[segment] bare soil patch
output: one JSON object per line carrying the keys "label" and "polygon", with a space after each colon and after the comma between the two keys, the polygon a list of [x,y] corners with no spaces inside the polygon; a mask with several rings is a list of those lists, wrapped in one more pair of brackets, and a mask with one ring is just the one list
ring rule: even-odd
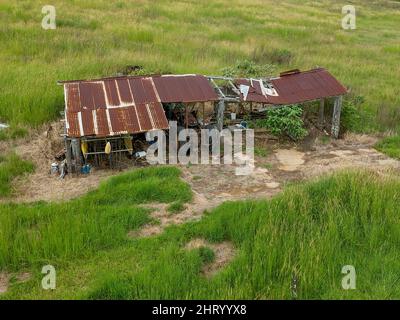
{"label": "bare soil patch", "polygon": [[197,238],[190,241],[185,247],[185,249],[190,250],[197,249],[203,247],[207,247],[213,250],[215,255],[214,260],[210,263],[205,264],[202,269],[202,274],[207,277],[211,277],[214,275],[234,258],[235,254],[235,249],[232,243],[228,241],[226,241],[219,243],[211,243],[204,239]]}
{"label": "bare soil patch", "polygon": [[142,205],[142,207],[152,210],[150,214],[151,218],[155,219],[157,222],[156,224],[152,223],[147,224],[137,231],[131,231],[128,233],[128,237],[146,237],[160,234],[164,229],[166,227],[172,224],[181,224],[186,222],[199,220],[205,210],[213,208],[216,204],[207,200],[204,196],[195,192],[192,202],[185,205],[185,209],[181,212],[177,213],[170,213],[167,209],[170,204],[158,203],[154,203]]}
{"label": "bare soil patch", "polygon": [[275,151],[275,155],[281,165],[277,168],[284,171],[293,171],[297,170],[299,166],[303,165],[305,161],[304,158],[304,153],[296,150],[297,149],[279,149]]}

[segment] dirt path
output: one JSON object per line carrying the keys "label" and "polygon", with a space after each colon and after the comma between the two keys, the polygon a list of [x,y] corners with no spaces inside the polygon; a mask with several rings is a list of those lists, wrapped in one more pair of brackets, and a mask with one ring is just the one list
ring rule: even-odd
{"label": "dirt path", "polygon": [[400,174],[400,161],[392,159],[377,151],[373,147],[377,139],[373,137],[364,135],[349,135],[341,140],[335,140],[325,143],[317,140],[309,150],[303,150],[302,147],[289,146],[273,148],[267,157],[255,157],[255,169],[250,176],[235,176],[234,172],[235,166],[192,166],[183,168],[184,178],[191,186],[193,190],[210,200],[219,203],[229,200],[238,200],[260,198],[269,198],[279,193],[284,185],[289,182],[306,180],[315,177],[335,171],[350,168],[367,168],[385,174]]}

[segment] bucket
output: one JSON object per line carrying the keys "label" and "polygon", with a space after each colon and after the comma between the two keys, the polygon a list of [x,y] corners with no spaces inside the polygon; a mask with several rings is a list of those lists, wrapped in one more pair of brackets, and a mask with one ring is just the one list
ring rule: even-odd
{"label": "bucket", "polygon": [[91,166],[89,164],[85,164],[87,165],[82,166],[81,171],[82,174],[89,174],[91,170]]}
{"label": "bucket", "polygon": [[57,174],[59,171],[59,167],[58,163],[52,163],[51,166],[51,173],[53,174]]}

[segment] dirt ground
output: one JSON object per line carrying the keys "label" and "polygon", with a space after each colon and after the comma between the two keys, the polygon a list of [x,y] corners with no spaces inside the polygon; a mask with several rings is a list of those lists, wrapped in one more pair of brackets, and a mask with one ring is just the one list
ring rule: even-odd
{"label": "dirt ground", "polygon": [[324,141],[324,139],[317,138],[311,146],[289,144],[281,146],[277,143],[266,148],[268,155],[263,157],[255,156],[255,167],[253,173],[248,176],[235,176],[235,166],[224,165],[207,166],[201,165],[182,168],[184,173],[183,177],[192,187],[194,191],[204,196],[207,200],[217,204],[229,200],[239,200],[251,198],[269,198],[280,192],[283,186],[289,182],[306,180],[335,171],[347,168],[367,168],[385,174],[399,173],[400,161],[389,158],[372,148],[378,139],[371,136],[350,134],[339,140]]}
{"label": "dirt ground", "polygon": [[11,199],[0,199],[3,202],[11,200],[15,202],[54,201],[63,201],[78,197],[97,187],[101,181],[113,175],[119,171],[111,170],[99,170],[93,169],[92,174],[76,176],[67,175],[65,179],[61,179],[56,175],[51,175],[50,172],[51,165],[55,160],[53,156],[63,149],[63,141],[60,135],[63,133],[63,123],[59,122],[53,122],[42,127],[36,130],[32,130],[28,138],[15,141],[0,142],[0,154],[9,152],[13,149],[23,159],[32,161],[35,165],[35,172],[30,175],[17,178],[14,182],[14,193]]}

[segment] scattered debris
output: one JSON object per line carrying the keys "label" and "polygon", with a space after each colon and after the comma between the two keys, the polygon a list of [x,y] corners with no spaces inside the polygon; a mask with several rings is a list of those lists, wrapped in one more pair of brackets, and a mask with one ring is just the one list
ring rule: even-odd
{"label": "scattered debris", "polygon": [[204,239],[200,238],[197,238],[190,241],[184,248],[188,250],[198,249],[202,247],[207,247],[213,250],[215,255],[214,260],[210,263],[205,264],[202,269],[202,274],[207,277],[211,277],[216,274],[219,270],[229,263],[235,256],[235,249],[232,243],[228,241],[226,241],[219,243],[211,243]]}
{"label": "scattered debris", "polygon": [[51,174],[57,174],[59,171],[59,167],[58,163],[55,162],[51,164]]}

